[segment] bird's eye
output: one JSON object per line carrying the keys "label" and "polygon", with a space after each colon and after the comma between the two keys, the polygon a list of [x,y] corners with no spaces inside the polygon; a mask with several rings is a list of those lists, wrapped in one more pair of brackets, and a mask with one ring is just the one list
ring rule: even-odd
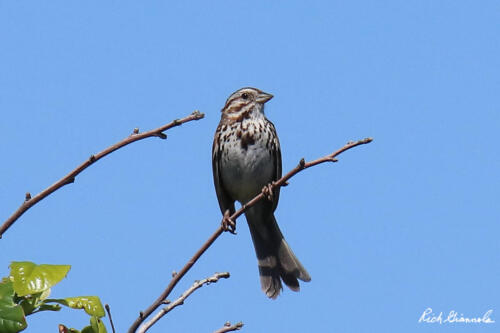
{"label": "bird's eye", "polygon": [[244,93],[240,96],[245,100],[247,100],[249,96],[248,93]]}

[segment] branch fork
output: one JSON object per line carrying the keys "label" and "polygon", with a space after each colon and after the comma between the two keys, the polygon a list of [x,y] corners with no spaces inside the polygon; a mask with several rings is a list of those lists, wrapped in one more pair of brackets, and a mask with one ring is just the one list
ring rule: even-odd
{"label": "branch fork", "polygon": [[[265,198],[263,191],[249,201],[242,205],[243,206],[229,217],[229,211],[225,212],[219,227],[200,248],[187,262],[184,266],[172,279],[166,288],[154,302],[145,310],[141,312],[139,317],[134,322],[129,329],[127,333],[133,333],[137,331],[139,327],[144,321],[148,317],[159,307],[160,307],[170,294],[177,284],[220,235],[226,230],[224,226],[227,221],[233,221],[236,228],[236,219],[244,213],[248,208],[253,206],[259,201]],[[302,158],[297,166],[278,180],[267,186],[273,191],[275,188],[288,185],[288,180],[301,171],[321,163],[330,162],[336,162],[336,156],[352,148],[372,142],[372,138],[367,138],[354,142],[350,142],[338,150],[321,158],[308,162]],[[224,330],[224,327],[215,332],[224,332],[233,331],[241,328],[242,324],[239,328]]]}
{"label": "branch fork", "polygon": [[157,312],[152,318],[152,319],[142,325],[136,332],[143,333],[145,332],[165,315],[176,307],[184,304],[184,301],[193,293],[204,285],[207,285],[218,282],[222,278],[226,279],[230,277],[230,272],[224,272],[222,273],[217,273],[207,278],[200,280],[195,281],[193,285],[184,292],[179,298],[172,302],[167,301],[163,301],[162,304],[166,304],[168,305]]}

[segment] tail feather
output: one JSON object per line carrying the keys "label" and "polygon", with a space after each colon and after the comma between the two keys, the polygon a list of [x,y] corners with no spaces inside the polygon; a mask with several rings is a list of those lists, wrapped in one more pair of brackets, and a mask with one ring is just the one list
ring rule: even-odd
{"label": "tail feather", "polygon": [[258,261],[259,271],[262,290],[269,297],[275,299],[279,294],[282,289],[282,280],[292,291],[300,291],[298,279],[306,282],[311,280],[310,276],[297,258],[284,238],[272,213],[266,221],[256,221],[252,214],[247,214],[247,218]]}
{"label": "tail feather", "polygon": [[[278,257],[284,272],[290,273],[297,278],[303,281],[307,282],[311,280],[311,277],[295,255],[283,237],[278,251]],[[280,232],[279,228],[276,223],[276,227],[278,228],[278,232]]]}

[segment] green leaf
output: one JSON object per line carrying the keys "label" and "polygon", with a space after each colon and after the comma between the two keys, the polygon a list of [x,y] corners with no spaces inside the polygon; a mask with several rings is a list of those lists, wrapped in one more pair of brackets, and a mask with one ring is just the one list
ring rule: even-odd
{"label": "green leaf", "polygon": [[46,291],[59,282],[66,276],[71,267],[68,265],[45,265],[47,264],[37,265],[31,262],[12,262],[10,266],[11,270],[10,276],[13,281],[14,290],[18,296],[22,296],[34,294]]}
{"label": "green leaf", "polygon": [[11,281],[7,280],[3,280],[0,284],[0,308],[3,307],[10,306],[14,306],[15,304],[13,300],[15,293],[13,289],[13,284]]}
{"label": "green leaf", "polygon": [[37,299],[32,297],[28,297],[24,298],[24,296],[18,304],[22,307],[25,314],[27,316],[33,313],[33,312],[36,308],[36,305]]}
{"label": "green leaf", "polygon": [[83,329],[82,329],[81,333],[107,333],[107,331],[103,322],[98,317],[92,316],[90,319],[90,326],[87,326]]}
{"label": "green leaf", "polygon": [[49,289],[44,290],[40,295],[38,298],[38,299],[42,301],[46,299],[50,296],[51,291],[50,287]]}
{"label": "green leaf", "polygon": [[[47,298],[50,294],[50,288],[42,292],[24,296],[20,297],[16,295],[14,299],[14,302],[22,306],[25,314],[27,316],[40,311],[49,310],[48,308],[39,308],[44,305],[43,300]],[[54,311],[58,311],[60,309],[49,309]],[[49,307],[53,308],[55,306],[51,305]]]}
{"label": "green leaf", "polygon": [[56,304],[43,304],[45,303],[41,304],[37,310],[37,312],[44,311],[59,311],[61,310],[61,306]]}
{"label": "green leaf", "polygon": [[7,280],[3,279],[0,285],[0,332],[5,333],[12,333],[19,332],[25,329],[27,325],[22,307],[14,303],[13,299],[15,294],[12,282]]}
{"label": "green leaf", "polygon": [[90,317],[90,321],[91,325],[96,333],[107,333],[107,331],[104,324],[101,319],[95,316]]}
{"label": "green leaf", "polygon": [[104,309],[100,300],[98,296],[82,296],[78,297],[73,297],[62,299],[49,299],[45,300],[46,303],[53,302],[70,307],[76,309],[84,309],[86,313],[92,316],[100,317],[104,317],[105,315]]}
{"label": "green leaf", "polygon": [[82,333],[95,333],[94,328],[93,330],[92,326],[89,325],[89,326],[84,327],[81,332]]}
{"label": "green leaf", "polygon": [[0,309],[0,332],[5,333],[12,333],[19,332],[25,329],[27,325],[24,315],[24,313],[21,307],[16,305],[16,306],[8,308]]}

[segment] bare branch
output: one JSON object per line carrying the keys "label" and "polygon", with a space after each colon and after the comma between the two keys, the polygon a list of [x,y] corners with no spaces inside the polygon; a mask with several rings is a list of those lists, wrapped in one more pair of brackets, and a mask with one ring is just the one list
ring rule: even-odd
{"label": "bare branch", "polygon": [[204,285],[218,282],[219,279],[224,278],[226,279],[230,277],[229,272],[225,272],[221,273],[216,273],[210,277],[202,280],[197,281],[188,289],[176,300],[173,302],[169,302],[167,307],[165,307],[159,311],[154,315],[152,319],[142,325],[138,330],[139,333],[144,333],[160,319],[166,314],[172,310],[176,307],[183,304],[187,297],[188,297],[196,290],[200,288]]}
{"label": "bare branch", "polygon": [[214,333],[222,333],[234,331],[239,330],[244,326],[242,322],[239,322],[233,325],[232,325],[228,322],[227,321],[223,327],[213,332]]}
{"label": "bare branch", "polygon": [[158,137],[164,139],[167,137],[163,132],[169,129],[190,121],[202,119],[205,115],[196,110],[192,114],[184,118],[175,120],[158,128],[146,132],[140,133],[138,129],[134,129],[132,134],[122,140],[100,152],[94,155],[92,155],[85,161],[65,176],[32,198],[29,192],[26,193],[25,200],[21,205],[3,224],[0,228],[0,240],[3,235],[12,225],[20,217],[29,209],[37,203],[51,194],[55,191],[68,184],[73,183],[77,175],[94,163],[105,156],[131,143],[150,137]]}
{"label": "bare branch", "polygon": [[223,232],[222,227],[219,227],[201,247],[178,273],[172,275],[172,279],[169,284],[159,297],[145,310],[140,312],[138,317],[129,329],[128,333],[135,333],[141,323],[148,317],[160,306],[161,306],[176,285],[180,280],[189,270],[196,262],[201,256],[222,233]]}
{"label": "bare branch", "polygon": [[[166,288],[158,298],[145,310],[140,312],[139,316],[129,328],[128,333],[134,333],[142,322],[148,317],[160,306],[161,306],[176,285],[203,254],[215,241],[224,231],[223,224],[226,216],[222,220],[221,226],[216,230],[202,246],[185,265],[179,272],[173,275],[172,279]],[[321,158],[306,163],[302,158],[297,166],[280,179],[267,186],[269,191],[275,188],[288,185],[288,180],[301,171],[310,167],[326,162],[337,162],[336,157],[342,153],[357,146],[370,143],[373,138],[367,138],[354,142],[350,142],[338,150]],[[254,205],[265,197],[264,191],[252,199],[228,218],[234,221],[246,211],[250,207]]]}
{"label": "bare branch", "polygon": [[327,162],[337,162],[336,157],[342,153],[348,150],[360,145],[367,144],[374,140],[371,138],[367,138],[354,142],[349,142],[344,146],[338,150],[330,154],[315,160],[306,163],[303,157],[300,161],[298,165],[284,176],[278,180],[272,183],[271,186],[264,190],[250,201],[245,204],[237,211],[230,217],[233,221],[243,214],[248,208],[254,205],[261,200],[266,196],[266,192],[275,188],[288,185],[288,180],[301,171],[316,165],[321,164]]}
{"label": "bare branch", "polygon": [[113,333],[115,333],[115,329],[111,314],[110,307],[108,304],[105,304],[105,308],[108,315],[108,316],[112,330]]}

